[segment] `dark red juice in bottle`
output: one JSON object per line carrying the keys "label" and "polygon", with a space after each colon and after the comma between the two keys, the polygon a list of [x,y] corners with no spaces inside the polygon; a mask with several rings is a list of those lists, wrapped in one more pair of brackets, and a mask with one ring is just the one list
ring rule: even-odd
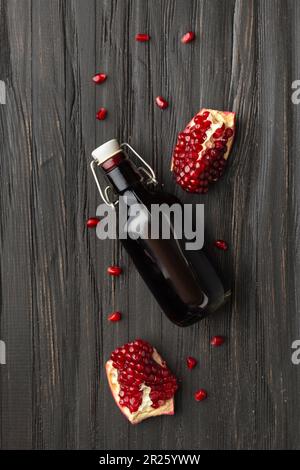
{"label": "dark red juice in bottle", "polygon": [[[161,308],[171,321],[180,326],[188,326],[200,320],[220,307],[230,295],[229,291],[225,289],[216,271],[202,249],[194,251],[185,249],[186,243],[184,236],[177,238],[174,223],[171,217],[164,216],[164,222],[169,225],[169,237],[151,237],[151,229],[155,221],[152,215],[152,205],[169,207],[180,202],[176,197],[164,192],[149,184],[149,174],[136,167],[123,151],[116,140],[112,140],[97,149],[93,153],[96,163],[101,166],[111,187],[119,197],[119,203],[123,200],[123,212],[119,218],[119,231],[123,234],[120,240],[132,259],[140,274],[154,296]],[[132,220],[130,211],[137,206],[141,209],[139,215]]]}

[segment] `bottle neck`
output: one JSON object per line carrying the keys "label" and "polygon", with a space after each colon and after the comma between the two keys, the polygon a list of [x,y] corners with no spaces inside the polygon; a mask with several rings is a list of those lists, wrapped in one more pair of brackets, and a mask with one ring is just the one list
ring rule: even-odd
{"label": "bottle neck", "polygon": [[104,162],[101,166],[107,177],[109,181],[112,185],[115,191],[121,194],[130,188],[142,183],[142,177],[137,168],[126,156],[121,150],[120,152],[110,158]]}

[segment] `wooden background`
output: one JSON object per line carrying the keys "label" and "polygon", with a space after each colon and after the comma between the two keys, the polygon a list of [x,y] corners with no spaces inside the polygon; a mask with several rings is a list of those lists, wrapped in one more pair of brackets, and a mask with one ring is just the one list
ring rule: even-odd
{"label": "wooden background", "polygon": [[[299,306],[299,255],[300,107],[291,102],[291,83],[300,77],[300,0],[67,0],[0,0],[0,79],[6,82],[7,104],[0,106],[1,186],[1,300],[0,337],[7,345],[7,364],[0,366],[0,444],[2,448],[195,449],[257,449],[300,448],[300,368],[291,364],[291,343],[300,337]],[[85,226],[86,219],[94,214],[100,201],[88,167],[91,150],[113,136],[132,143],[154,168],[166,189],[176,194],[185,202],[205,202],[207,243],[220,236],[229,242],[231,251],[215,253],[216,262],[231,279],[234,292],[231,302],[221,312],[194,326],[183,330],[170,323],[162,314],[118,242],[98,240]],[[176,416],[153,419],[134,427],[127,423],[115,405],[107,387],[103,366],[113,348],[139,336],[153,342],[182,381],[176,402]],[[176,187],[169,172],[170,157],[177,133],[202,106],[237,111],[238,133],[227,176],[206,196],[192,196]],[[124,266],[124,275],[114,282],[106,275],[106,267],[114,261]],[[227,339],[225,346],[212,350],[208,341],[213,334],[224,334]],[[118,308],[125,314],[120,324],[108,324],[107,314]],[[201,403],[194,402],[193,392],[202,386],[208,390],[209,399]],[[90,80],[96,71],[107,72],[108,80],[98,88]],[[179,38],[190,29],[198,34],[194,44],[182,45]],[[187,354],[199,358],[199,366],[191,373],[184,364]],[[168,110],[160,111],[153,102],[161,94],[171,102]],[[152,40],[146,44],[136,43],[134,37],[137,32],[149,32]],[[95,114],[100,105],[109,108],[106,122],[96,121]]]}

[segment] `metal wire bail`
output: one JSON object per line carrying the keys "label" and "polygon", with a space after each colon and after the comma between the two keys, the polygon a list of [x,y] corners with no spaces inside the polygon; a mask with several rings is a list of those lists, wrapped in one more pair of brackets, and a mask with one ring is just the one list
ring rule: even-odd
{"label": "metal wire bail", "polygon": [[114,202],[110,201],[108,197],[108,191],[113,189],[109,186],[106,186],[103,193],[98,179],[95,171],[94,166],[98,162],[95,160],[93,160],[90,165],[91,170],[95,180],[99,193],[104,203],[108,206],[114,208],[118,203],[118,201]]}
{"label": "metal wire bail", "polygon": [[[90,165],[91,170],[93,175],[100,195],[104,203],[108,206],[114,208],[118,204],[118,200],[114,202],[109,199],[108,192],[114,190],[109,185],[105,187],[104,191],[102,191],[98,178],[96,174],[94,166],[98,165],[97,160],[93,160]],[[144,167],[139,167],[138,170],[146,174],[148,178],[147,184],[158,184],[157,179],[156,181],[156,176],[152,168],[128,143],[123,143],[119,146],[122,148],[126,147],[130,149],[135,156],[143,163]]]}
{"label": "metal wire bail", "polygon": [[146,168],[141,167],[137,168],[141,171],[143,171],[149,178],[149,182],[148,180],[147,184],[158,184],[154,171],[150,165],[134,150],[132,146],[130,146],[127,142],[123,143],[119,146],[122,148],[126,147],[130,149],[135,156],[143,163]]}

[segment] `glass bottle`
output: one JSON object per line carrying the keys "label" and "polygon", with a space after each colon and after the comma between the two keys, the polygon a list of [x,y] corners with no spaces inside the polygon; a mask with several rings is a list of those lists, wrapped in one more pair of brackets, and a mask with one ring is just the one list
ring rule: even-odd
{"label": "glass bottle", "polygon": [[[153,205],[168,207],[181,203],[178,198],[159,189],[152,168],[127,144],[119,145],[118,140],[112,139],[91,152],[94,159],[90,164],[101,195],[106,204],[116,206],[108,200],[108,188],[112,189],[116,195],[124,201],[126,209],[119,217],[119,231],[122,235],[120,240],[124,247],[131,257],[137,269],[163,311],[171,321],[180,326],[188,326],[200,320],[220,307],[230,295],[230,291],[226,290],[218,274],[203,250],[186,250],[186,237],[176,238],[176,232],[175,221],[166,215],[162,215],[162,219],[169,227],[170,238],[163,237],[160,229],[153,238],[151,232],[158,219],[153,220],[152,209]],[[103,194],[95,170],[95,165],[100,166],[110,185]],[[124,151],[124,146],[128,146],[146,167],[138,168]],[[136,216],[132,218],[132,208],[139,208],[138,212],[134,211]]]}

